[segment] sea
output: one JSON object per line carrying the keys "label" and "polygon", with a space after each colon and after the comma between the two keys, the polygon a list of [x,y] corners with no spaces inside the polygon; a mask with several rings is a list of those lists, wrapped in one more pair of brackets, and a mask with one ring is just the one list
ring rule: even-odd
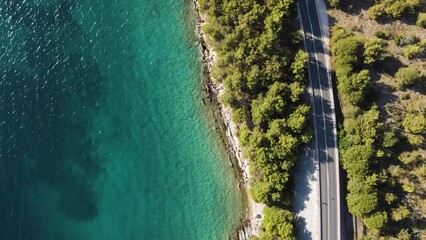
{"label": "sea", "polygon": [[234,172],[229,163],[225,148],[214,123],[211,107],[203,104],[202,68],[195,30],[196,17],[192,2],[188,0],[2,0],[0,4],[0,240],[155,240],[170,239],[195,240],[228,239],[240,221],[242,210],[242,198]]}

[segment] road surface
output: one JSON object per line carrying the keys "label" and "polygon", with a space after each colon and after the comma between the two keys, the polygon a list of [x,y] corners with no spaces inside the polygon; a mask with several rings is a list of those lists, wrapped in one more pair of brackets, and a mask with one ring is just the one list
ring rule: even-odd
{"label": "road surface", "polygon": [[320,188],[320,205],[321,239],[326,240],[341,240],[340,198],[339,173],[337,142],[337,135],[333,95],[331,81],[329,73],[329,57],[325,42],[329,35],[327,24],[324,24],[324,15],[320,14],[326,14],[325,7],[321,1],[315,0],[299,0],[299,10],[302,24],[305,36],[305,49],[310,55],[308,64],[309,78],[312,97],[315,137],[315,155],[319,162]]}

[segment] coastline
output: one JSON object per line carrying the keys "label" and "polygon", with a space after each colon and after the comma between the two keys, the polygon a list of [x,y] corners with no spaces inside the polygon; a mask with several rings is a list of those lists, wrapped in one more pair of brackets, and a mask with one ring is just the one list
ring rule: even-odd
{"label": "coastline", "polygon": [[237,166],[236,170],[240,188],[243,194],[245,213],[240,227],[237,228],[234,235],[236,239],[243,240],[249,239],[252,236],[258,236],[261,223],[264,216],[263,211],[265,204],[254,202],[249,193],[250,186],[249,182],[250,178],[249,165],[249,160],[242,156],[242,148],[236,134],[237,126],[232,120],[232,113],[230,107],[225,107],[219,98],[223,93],[225,89],[224,85],[214,81],[210,75],[212,67],[217,59],[217,54],[210,45],[207,44],[207,36],[202,30],[202,26],[207,23],[207,17],[201,13],[197,0],[193,0],[193,6],[197,14],[196,29],[198,40],[197,44],[200,50],[203,67],[204,84],[203,89],[209,94],[209,100],[215,105],[214,108],[217,124],[220,124],[224,134],[224,140],[231,158],[230,163],[233,167],[235,162]]}

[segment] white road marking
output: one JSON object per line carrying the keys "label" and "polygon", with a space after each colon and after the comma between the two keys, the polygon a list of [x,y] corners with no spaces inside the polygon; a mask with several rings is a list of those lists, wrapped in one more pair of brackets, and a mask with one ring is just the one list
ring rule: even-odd
{"label": "white road marking", "polygon": [[[335,109],[334,94],[332,88],[330,69],[330,65],[329,50],[325,48],[326,42],[324,38],[323,26],[323,22],[321,21],[320,14],[318,11],[318,7],[317,0],[314,1],[316,7],[317,17],[320,24],[321,40],[323,44],[327,73],[328,78],[329,88],[331,88],[330,95],[331,106],[332,114],[332,118],[335,147],[336,148],[335,153],[335,158],[336,184],[337,189],[336,194],[337,216],[337,226],[336,228],[338,232],[337,236],[337,240],[340,240],[341,236],[341,231],[340,227],[341,223],[340,212],[340,194],[339,159],[338,153],[337,130],[337,123],[335,113]],[[330,34],[329,35],[330,38]]]}

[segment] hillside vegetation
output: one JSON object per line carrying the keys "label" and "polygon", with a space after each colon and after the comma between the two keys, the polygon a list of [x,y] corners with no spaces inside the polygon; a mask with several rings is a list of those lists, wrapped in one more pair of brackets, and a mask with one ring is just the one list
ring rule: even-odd
{"label": "hillside vegetation", "polygon": [[307,54],[300,49],[303,38],[298,31],[299,23],[296,21],[296,0],[248,0],[244,1],[228,0],[199,0],[202,11],[208,16],[208,22],[203,29],[218,55],[218,59],[213,68],[211,75],[217,81],[225,84],[225,91],[221,100],[232,109],[233,120],[239,127],[238,133],[240,141],[244,149],[244,155],[250,159],[251,187],[250,192],[256,202],[266,203],[265,216],[259,239],[294,239],[292,222],[293,218],[290,210],[292,185],[290,181],[292,168],[299,157],[301,145],[311,140],[311,133],[307,124],[308,116],[310,116],[310,107],[303,102],[301,97],[305,90]]}
{"label": "hillside vegetation", "polygon": [[[346,199],[349,210],[353,215],[361,217],[366,227],[364,239],[425,239],[426,215],[426,144],[425,140],[426,132],[426,58],[426,32],[423,28],[424,2],[414,0],[348,1],[341,2],[331,1],[331,5],[340,5],[345,11],[335,10],[330,11],[331,16],[337,22],[332,31],[332,44],[333,66],[337,80],[338,90],[343,107],[344,122],[340,130],[340,151],[342,165],[348,175],[347,194]],[[420,19],[413,22],[409,19]]]}

